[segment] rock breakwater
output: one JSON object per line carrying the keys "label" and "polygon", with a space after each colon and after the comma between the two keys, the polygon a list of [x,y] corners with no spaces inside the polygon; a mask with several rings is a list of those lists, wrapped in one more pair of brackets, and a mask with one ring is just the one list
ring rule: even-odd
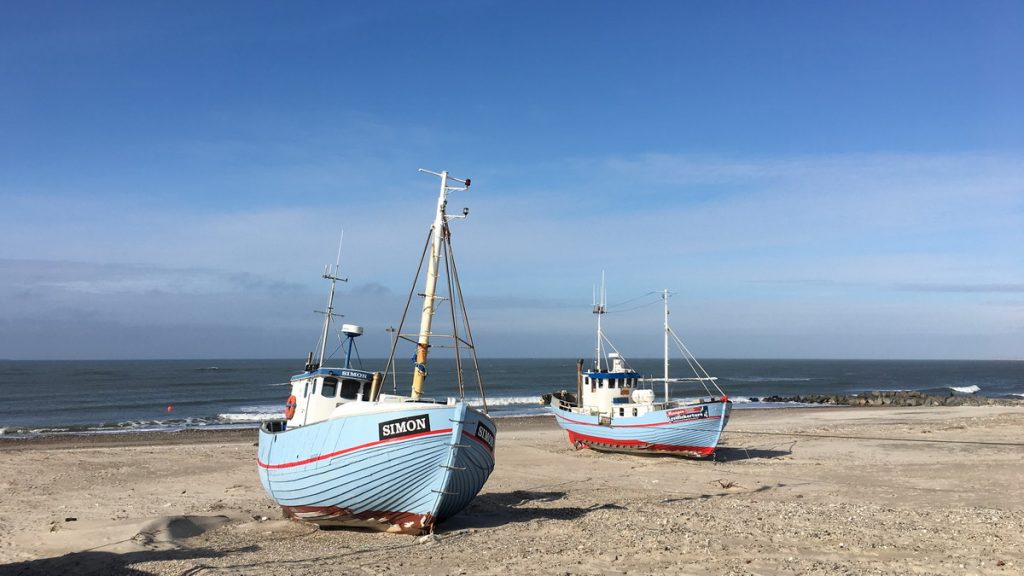
{"label": "rock breakwater", "polygon": [[1024,402],[1012,399],[991,398],[974,395],[950,395],[946,396],[930,395],[917,391],[874,391],[855,395],[819,395],[771,396],[751,400],[765,402],[791,402],[809,404],[836,405],[845,406],[972,406],[995,405],[1018,405]]}

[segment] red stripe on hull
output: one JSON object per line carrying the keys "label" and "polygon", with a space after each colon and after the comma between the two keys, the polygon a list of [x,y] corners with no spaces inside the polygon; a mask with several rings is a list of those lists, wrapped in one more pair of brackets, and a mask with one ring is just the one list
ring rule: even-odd
{"label": "red stripe on hull", "polygon": [[331,458],[348,453],[382,444],[410,440],[427,436],[453,432],[451,428],[437,430],[424,432],[392,439],[375,441],[314,457],[298,461],[279,464],[270,464],[257,460],[258,466],[268,469],[280,469],[304,465]]}
{"label": "red stripe on hull", "polygon": [[572,419],[560,414],[555,414],[557,417],[574,424],[590,426],[601,426],[615,428],[630,428],[651,427],[675,425],[690,422],[704,422],[712,420],[719,420],[722,416],[710,416],[703,418],[698,418],[674,421],[664,421],[652,423],[638,424],[613,424],[609,426],[603,425],[597,423],[587,422]]}
{"label": "red stripe on hull", "polygon": [[[570,443],[575,444],[579,443],[585,446],[599,450],[603,447],[618,450],[628,450],[642,452],[668,452],[689,454],[701,457],[707,457],[713,455],[716,447],[687,446],[667,444],[653,444],[637,440],[619,440],[586,435],[567,430]],[[591,445],[596,444],[600,446]]]}

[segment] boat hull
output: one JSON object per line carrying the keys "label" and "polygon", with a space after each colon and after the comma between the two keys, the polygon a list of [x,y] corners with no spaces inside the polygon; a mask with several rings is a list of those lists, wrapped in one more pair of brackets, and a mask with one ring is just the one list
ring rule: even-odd
{"label": "boat hull", "polygon": [[570,442],[578,448],[590,448],[603,451],[658,452],[673,453],[685,456],[704,458],[713,456],[732,408],[731,401],[716,400],[656,411],[637,417],[603,417],[575,411],[555,401],[547,409],[554,414],[559,425],[567,431]]}
{"label": "boat hull", "polygon": [[356,527],[410,534],[429,532],[436,524],[461,511],[478,494],[494,468],[495,425],[489,417],[461,402],[453,405],[407,402],[334,418],[317,423],[275,432],[268,424],[260,428],[258,470],[264,488],[289,516],[322,525]]}

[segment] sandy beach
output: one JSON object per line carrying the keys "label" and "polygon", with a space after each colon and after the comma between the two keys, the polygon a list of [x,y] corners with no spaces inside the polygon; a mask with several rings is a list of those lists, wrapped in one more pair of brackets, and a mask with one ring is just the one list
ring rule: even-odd
{"label": "sandy beach", "polygon": [[497,469],[473,505],[429,536],[415,537],[345,530],[324,530],[284,518],[260,488],[254,465],[256,431],[217,431],[0,440],[0,574],[133,574],[138,575],[327,574],[1024,574],[1024,406],[977,407],[833,408],[734,411],[716,461],[575,451],[550,417],[499,420]]}

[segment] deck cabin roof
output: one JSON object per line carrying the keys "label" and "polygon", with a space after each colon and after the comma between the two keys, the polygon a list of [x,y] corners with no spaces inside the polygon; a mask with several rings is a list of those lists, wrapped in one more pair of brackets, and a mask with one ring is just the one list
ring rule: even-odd
{"label": "deck cabin roof", "polygon": [[373,373],[368,371],[348,368],[341,368],[321,367],[314,371],[305,372],[291,377],[291,381],[299,380],[318,376],[353,379],[363,380],[368,382],[372,380]]}
{"label": "deck cabin roof", "polygon": [[640,373],[633,371],[625,371],[623,372],[584,372],[583,374],[593,379],[609,379],[632,378],[640,378]]}

